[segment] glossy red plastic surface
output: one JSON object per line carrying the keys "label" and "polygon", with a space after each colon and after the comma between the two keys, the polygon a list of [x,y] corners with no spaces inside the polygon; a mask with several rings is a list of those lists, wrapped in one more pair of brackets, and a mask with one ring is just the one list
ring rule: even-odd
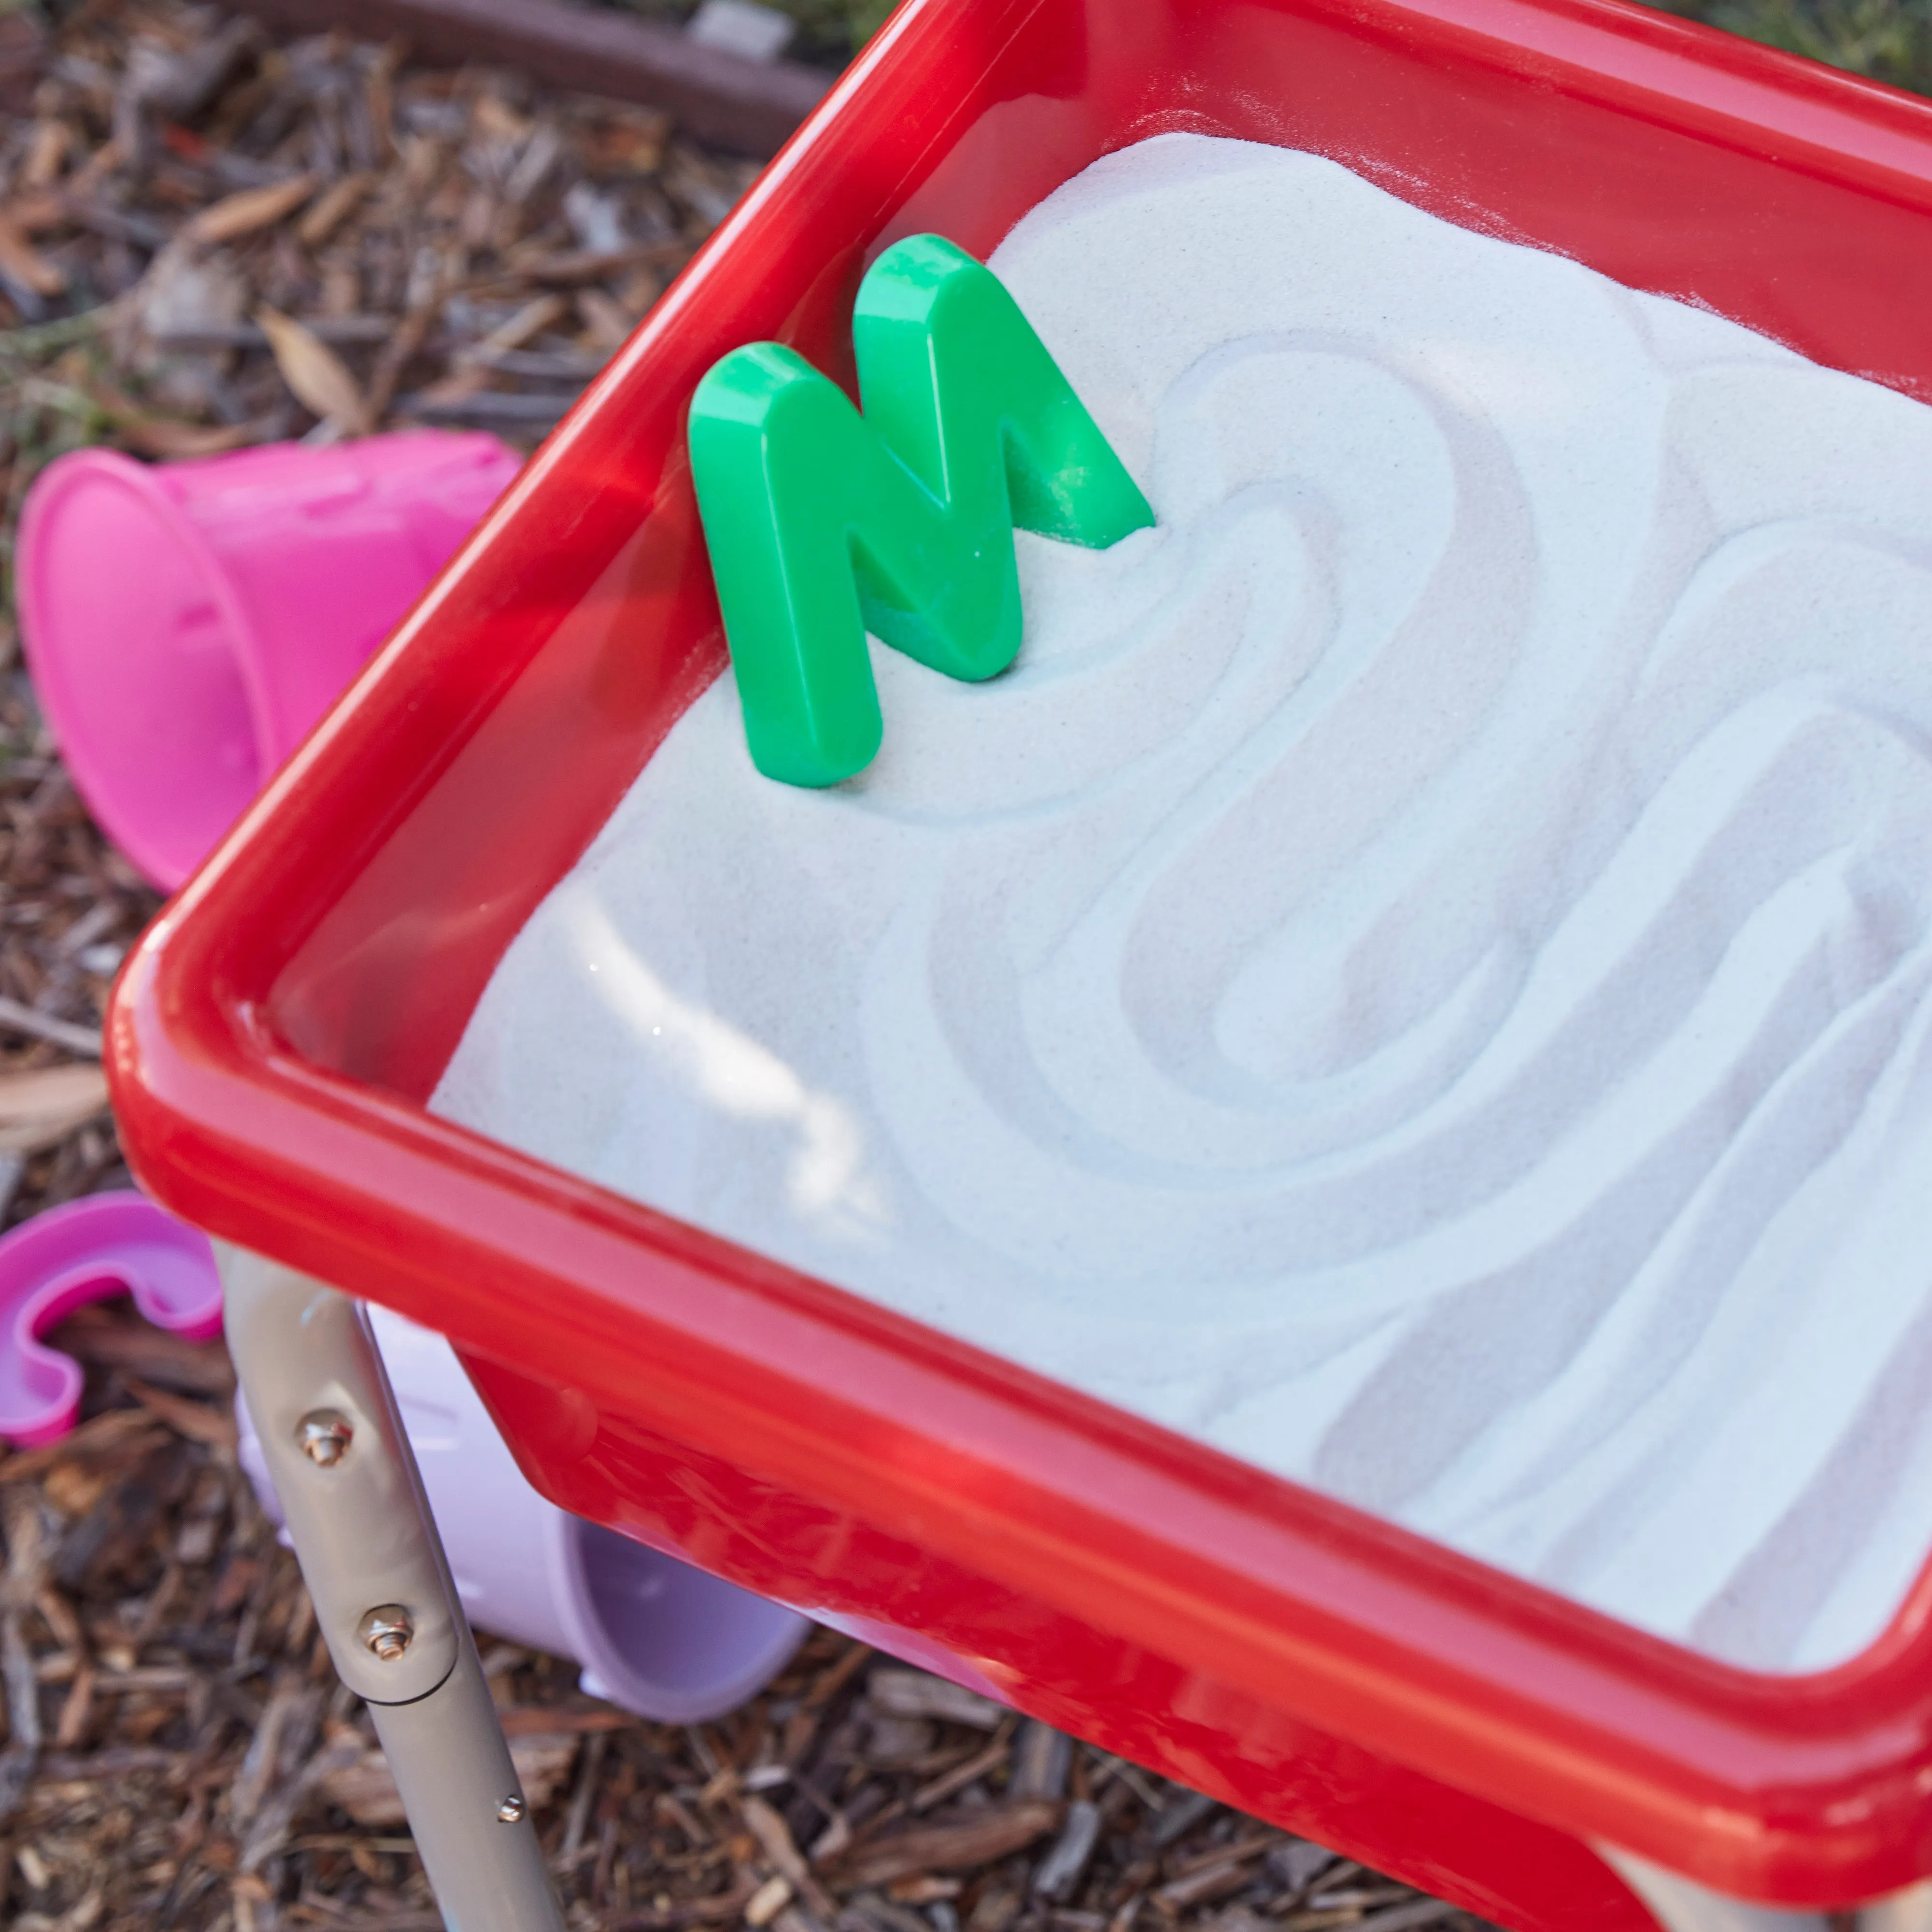
{"label": "glossy red plastic surface", "polygon": [[110,1024],[110,1055],[122,1124],[146,1184],[199,1222],[446,1330],[463,1346],[534,1478],[561,1502],[791,1601],[916,1634],[1036,1712],[1518,1926],[1608,1931],[1647,1922],[1587,1842],[1607,1839],[1736,1894],[1827,1905],[1884,1893],[1932,1870],[1932,1591],[1924,1579],[1887,1636],[1851,1665],[1808,1679],[1759,1678],[1664,1644],[1057,1387],[430,1118],[422,1105],[500,952],[722,659],[680,446],[682,401],[717,354],[773,335],[838,370],[858,275],[890,240],[933,229],[984,254],[1024,210],[1101,152],[1184,127],[1318,148],[1448,218],[1562,250],[1635,286],[1702,302],[1833,364],[1932,397],[1932,107],[1611,0],[914,0],[768,173],[358,685],[146,941],[124,974]]}

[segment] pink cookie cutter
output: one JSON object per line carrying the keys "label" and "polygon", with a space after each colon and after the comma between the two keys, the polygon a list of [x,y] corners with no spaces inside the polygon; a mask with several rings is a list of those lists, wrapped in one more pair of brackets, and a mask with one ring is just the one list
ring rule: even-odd
{"label": "pink cookie cutter", "polygon": [[68,1433],[76,1420],[82,1388],[82,1372],[72,1360],[42,1345],[39,1337],[80,1306],[124,1292],[130,1294],[140,1314],[159,1328],[193,1340],[212,1338],[221,1328],[221,1295],[211,1244],[205,1234],[176,1219],[139,1192],[124,1190],[95,1195],[49,1210],[0,1238],[0,1436],[20,1448],[40,1447]]}
{"label": "pink cookie cutter", "polygon": [[[758,1692],[787,1662],[810,1626],[798,1613],[561,1510],[537,1494],[520,1472],[454,1353],[442,1340],[382,1311],[374,1312],[379,1340],[466,1610],[498,1635],[576,1659],[586,1690],[658,1722],[698,1723],[723,1714]],[[79,1366],[38,1339],[82,1304],[124,1292],[158,1328],[194,1340],[210,1338],[221,1329],[221,1287],[208,1238],[134,1191],[99,1194],[48,1210],[0,1239],[0,1436],[22,1448],[43,1446],[68,1433],[76,1420],[83,1380]],[[237,1402],[240,1460],[272,1519],[281,1515],[245,1406]]]}

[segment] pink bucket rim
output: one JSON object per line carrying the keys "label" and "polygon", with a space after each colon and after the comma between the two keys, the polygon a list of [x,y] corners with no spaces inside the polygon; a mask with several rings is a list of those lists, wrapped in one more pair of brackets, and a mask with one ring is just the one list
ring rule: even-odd
{"label": "pink bucket rim", "polygon": [[98,807],[116,796],[113,771],[96,760],[87,733],[69,729],[80,712],[70,704],[55,625],[46,608],[40,552],[68,496],[79,490],[106,484],[130,494],[162,524],[198,568],[232,638],[260,772],[264,778],[280,760],[270,734],[260,640],[222,565],[192,521],[160,480],[157,470],[117,451],[89,448],[62,456],[38,478],[22,507],[17,548],[16,581],[22,646],[36,692],[76,784],[116,843],[142,872],[166,892],[177,890],[192,869],[152,844],[145,825],[121,823],[117,813]]}

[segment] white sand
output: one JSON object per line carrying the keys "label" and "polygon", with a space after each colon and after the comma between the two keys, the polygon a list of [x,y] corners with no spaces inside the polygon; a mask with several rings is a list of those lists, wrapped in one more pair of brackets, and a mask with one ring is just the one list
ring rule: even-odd
{"label": "white sand", "polygon": [[878,650],[886,749],[862,780],[816,794],[754,775],[728,678],[702,698],[500,965],[434,1102],[452,1118],[1243,1457],[1718,1656],[1768,1669],[1812,1668],[1862,1648],[1887,1622],[1932,1543],[1932,410],[1700,313],[1420,213],[1326,160],[1263,146],[1172,136],[1109,158],[1028,215],[993,260],[1151,498],[1160,523],[1101,555],[1022,538],[1028,637],[1015,670],[989,686],[957,684]]}

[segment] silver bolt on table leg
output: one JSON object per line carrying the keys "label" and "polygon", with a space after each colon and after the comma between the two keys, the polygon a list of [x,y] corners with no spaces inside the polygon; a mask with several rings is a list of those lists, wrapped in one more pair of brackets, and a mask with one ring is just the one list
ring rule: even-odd
{"label": "silver bolt on table leg", "polygon": [[229,1347],[320,1623],[340,1676],[368,1705],[440,1910],[451,1932],[562,1932],[562,1922],[536,1836],[374,1340],[360,1306],[339,1292],[240,1250],[220,1248]]}

